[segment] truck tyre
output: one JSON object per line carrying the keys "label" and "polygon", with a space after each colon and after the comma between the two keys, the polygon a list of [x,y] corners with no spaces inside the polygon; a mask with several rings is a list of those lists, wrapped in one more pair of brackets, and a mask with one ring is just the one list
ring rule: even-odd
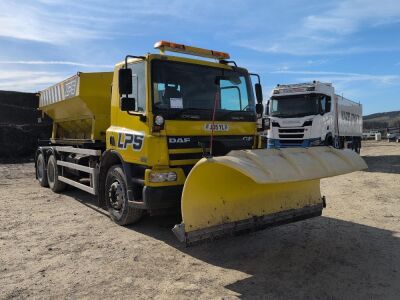
{"label": "truck tyre", "polygon": [[116,223],[120,225],[127,225],[137,223],[141,218],[145,210],[129,207],[128,203],[126,178],[123,169],[121,165],[114,165],[108,170],[105,183],[105,198],[109,214],[111,219]]}
{"label": "truck tyre", "polygon": [[56,161],[54,155],[50,155],[47,166],[47,174],[48,182],[49,186],[52,191],[57,193],[60,192],[65,189],[66,185],[65,183],[58,180],[58,169]]}
{"label": "truck tyre", "polygon": [[361,140],[358,140],[358,139],[354,142],[355,144],[354,151],[359,154],[360,154],[361,144]]}
{"label": "truck tyre", "polygon": [[326,136],[326,137],[324,142],[325,146],[333,146],[333,140],[331,135],[330,135]]}
{"label": "truck tyre", "polygon": [[47,187],[49,186],[48,181],[47,174],[45,166],[45,161],[43,153],[39,153],[39,154],[36,159],[36,176],[39,183],[41,187]]}

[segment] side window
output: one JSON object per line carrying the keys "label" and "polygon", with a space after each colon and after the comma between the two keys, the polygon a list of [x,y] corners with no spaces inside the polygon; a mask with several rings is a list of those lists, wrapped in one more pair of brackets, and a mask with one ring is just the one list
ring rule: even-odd
{"label": "side window", "polygon": [[128,96],[135,98],[136,102],[136,107],[135,111],[142,112],[146,111],[146,89],[145,78],[146,80],[145,73],[145,63],[143,62],[138,62],[140,63],[135,63],[129,66],[132,70],[132,92],[133,93]]}
{"label": "side window", "polygon": [[274,99],[272,101],[272,112],[277,112],[278,110],[278,101]]}
{"label": "side window", "polygon": [[326,96],[320,96],[319,111],[322,112],[326,112]]}
{"label": "side window", "polygon": [[325,112],[330,112],[331,110],[331,97],[326,97],[325,110]]}

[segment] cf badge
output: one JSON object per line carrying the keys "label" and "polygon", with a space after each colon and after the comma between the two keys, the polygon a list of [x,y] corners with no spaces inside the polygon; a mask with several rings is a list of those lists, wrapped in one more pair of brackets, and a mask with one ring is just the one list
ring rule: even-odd
{"label": "cf badge", "polygon": [[138,134],[127,133],[119,132],[118,135],[118,148],[125,149],[130,145],[131,145],[133,150],[136,151],[142,150],[141,149],[143,145],[144,135]]}

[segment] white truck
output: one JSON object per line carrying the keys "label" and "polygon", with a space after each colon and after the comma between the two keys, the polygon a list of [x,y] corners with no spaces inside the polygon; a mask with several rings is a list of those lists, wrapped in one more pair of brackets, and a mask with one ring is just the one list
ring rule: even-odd
{"label": "white truck", "polygon": [[266,148],[307,147],[325,145],[333,146],[336,148],[350,148],[359,153],[360,152],[362,135],[362,105],[347,99],[342,96],[335,94],[335,90],[331,83],[324,83],[317,81],[306,83],[278,85],[271,91],[271,96],[266,105],[266,117],[265,121],[266,135]]}

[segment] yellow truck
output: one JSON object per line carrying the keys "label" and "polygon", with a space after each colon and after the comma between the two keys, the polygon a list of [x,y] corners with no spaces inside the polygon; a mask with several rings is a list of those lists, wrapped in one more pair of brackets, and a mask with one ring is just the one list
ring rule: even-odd
{"label": "yellow truck", "polygon": [[[52,135],[48,142],[37,149],[35,162],[37,179],[42,186],[58,192],[71,185],[97,196],[99,206],[108,209],[111,219],[118,224],[126,225],[138,222],[146,211],[153,215],[181,209],[182,223],[176,225],[173,230],[177,237],[188,244],[201,240],[239,232],[258,229],[320,215],[326,202],[320,192],[319,179],[366,168],[365,164],[356,153],[325,147],[310,149],[263,149],[257,132],[262,131],[262,92],[259,76],[237,66],[227,53],[162,41],[155,44],[160,53],[141,56],[126,56],[125,60],[115,66],[114,72],[80,73],[41,92],[39,109],[53,120]],[[166,55],[166,51],[184,54],[179,56]],[[257,78],[257,82],[253,87],[250,76]]]}

